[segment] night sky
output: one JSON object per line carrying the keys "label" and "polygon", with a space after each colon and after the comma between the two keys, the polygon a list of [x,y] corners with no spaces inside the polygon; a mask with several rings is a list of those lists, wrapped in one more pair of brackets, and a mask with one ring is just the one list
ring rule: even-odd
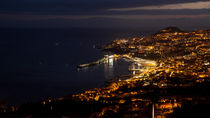
{"label": "night sky", "polygon": [[100,28],[154,28],[170,26],[172,25],[184,28],[199,28],[210,29],[210,1],[208,0],[199,1],[195,0],[0,0],[0,27],[3,28],[35,28],[73,28],[77,27]]}

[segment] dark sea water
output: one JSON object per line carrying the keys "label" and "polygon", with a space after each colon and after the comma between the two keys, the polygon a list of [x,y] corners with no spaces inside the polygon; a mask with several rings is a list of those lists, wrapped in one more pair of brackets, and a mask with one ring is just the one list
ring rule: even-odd
{"label": "dark sea water", "polygon": [[105,85],[105,81],[110,80],[119,75],[129,74],[128,69],[129,63],[122,60],[115,61],[112,67],[109,67],[105,64],[98,65],[90,68],[84,69],[78,71],[76,67],[77,65],[90,62],[95,61],[103,57],[104,53],[99,49],[93,47],[95,46],[100,46],[120,37],[130,37],[143,35],[151,33],[147,31],[141,32],[144,30],[133,30],[87,29],[0,29],[0,97],[0,101],[6,101],[10,104],[18,105],[23,103],[39,101],[49,97],[53,98],[65,96],[72,94],[79,93],[90,88],[102,87]]}

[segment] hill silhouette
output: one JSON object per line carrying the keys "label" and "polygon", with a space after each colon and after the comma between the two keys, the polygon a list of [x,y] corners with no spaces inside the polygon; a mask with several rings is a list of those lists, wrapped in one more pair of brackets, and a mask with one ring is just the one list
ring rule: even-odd
{"label": "hill silhouette", "polygon": [[172,27],[167,27],[161,30],[154,34],[165,33],[171,33],[180,32],[184,32],[182,30],[177,27],[174,27],[170,26]]}

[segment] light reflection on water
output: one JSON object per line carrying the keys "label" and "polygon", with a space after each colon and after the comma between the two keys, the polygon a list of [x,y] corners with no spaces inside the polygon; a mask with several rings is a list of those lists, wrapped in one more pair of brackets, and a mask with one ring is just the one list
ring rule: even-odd
{"label": "light reflection on water", "polygon": [[[114,58],[109,58],[105,60],[104,63],[104,71],[105,79],[109,79],[114,76]],[[117,60],[116,59],[116,61],[117,61]]]}

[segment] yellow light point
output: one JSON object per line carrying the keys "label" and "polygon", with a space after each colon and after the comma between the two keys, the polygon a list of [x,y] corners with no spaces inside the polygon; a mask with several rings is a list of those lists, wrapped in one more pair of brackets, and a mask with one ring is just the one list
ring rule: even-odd
{"label": "yellow light point", "polygon": [[136,98],[132,98],[131,101],[134,102],[138,100]]}
{"label": "yellow light point", "polygon": [[200,73],[199,78],[203,78],[207,76],[203,74],[201,74]]}
{"label": "yellow light point", "polygon": [[45,105],[47,103],[44,101],[41,103]]}
{"label": "yellow light point", "polygon": [[136,92],[131,92],[132,95],[136,95],[138,93]]}
{"label": "yellow light point", "polygon": [[190,98],[186,98],[187,100],[192,101],[192,98],[188,97]]}
{"label": "yellow light point", "polygon": [[139,90],[140,93],[144,92],[142,91],[144,90]]}
{"label": "yellow light point", "polygon": [[162,104],[158,107],[162,109],[168,108],[166,109],[172,109],[173,107],[174,106],[170,103],[165,103],[167,104]]}
{"label": "yellow light point", "polygon": [[197,75],[197,73],[193,72],[192,75]]}
{"label": "yellow light point", "polygon": [[110,84],[112,85],[107,88],[111,90],[109,91],[116,91],[119,87],[120,86],[116,83],[112,83],[114,84]]}
{"label": "yellow light point", "polygon": [[119,57],[121,55],[114,54],[113,56],[115,57]]}
{"label": "yellow light point", "polygon": [[125,103],[125,100],[122,99],[118,102],[121,104]]}
{"label": "yellow light point", "polygon": [[154,46],[148,46],[149,51],[150,50],[154,48]]}

